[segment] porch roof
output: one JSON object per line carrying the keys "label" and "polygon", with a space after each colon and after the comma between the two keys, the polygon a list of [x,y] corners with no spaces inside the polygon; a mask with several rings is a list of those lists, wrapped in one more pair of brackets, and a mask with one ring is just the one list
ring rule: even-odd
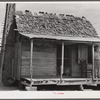
{"label": "porch roof", "polygon": [[33,15],[30,11],[26,10],[25,12],[20,11],[16,11],[16,15],[15,13],[16,19],[17,29],[19,33],[30,38],[44,38],[51,39],[62,40],[77,41],[94,42],[100,42],[100,37],[99,37],[91,23],[88,21],[87,21],[85,17],[79,18],[81,17],[76,17],[72,15],[66,15],[62,14],[58,15],[50,13],[51,14],[40,12],[39,14],[35,13]]}
{"label": "porch roof", "polygon": [[71,41],[84,42],[94,42],[99,43],[100,42],[100,38],[91,38],[77,37],[68,37],[56,36],[52,36],[40,35],[26,34],[24,34],[20,33],[20,34],[29,38],[31,39],[34,38],[42,39],[40,38],[45,39],[49,39],[62,40]]}

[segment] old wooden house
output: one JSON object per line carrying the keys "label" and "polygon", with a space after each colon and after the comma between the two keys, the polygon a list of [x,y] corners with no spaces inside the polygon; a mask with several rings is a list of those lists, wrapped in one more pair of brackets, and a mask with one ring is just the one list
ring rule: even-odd
{"label": "old wooden house", "polygon": [[76,17],[72,15],[68,15],[62,14],[57,15],[52,13],[47,13],[41,12],[37,13],[33,13],[27,10],[24,11],[26,12],[19,11],[15,11],[15,5],[13,4],[7,4],[6,14],[5,19],[4,34],[3,45],[2,62],[1,64],[2,80],[6,79],[8,77],[14,77],[16,81],[17,80],[21,81],[22,84],[27,85],[31,83],[31,85],[45,85],[49,84],[64,85],[82,85],[86,84],[90,85],[95,84],[100,84],[100,77],[96,77],[94,73],[100,74],[95,71],[96,66],[95,65],[95,61],[94,57],[95,53],[95,49],[98,45],[99,47],[100,39],[94,28],[90,22],[84,17],[80,18],[81,17]]}

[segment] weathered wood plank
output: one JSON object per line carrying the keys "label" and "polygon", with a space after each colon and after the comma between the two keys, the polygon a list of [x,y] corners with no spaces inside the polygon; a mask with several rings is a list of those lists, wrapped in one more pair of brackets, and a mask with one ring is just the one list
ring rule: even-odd
{"label": "weathered wood plank", "polygon": [[[33,52],[34,57],[36,58],[39,57],[37,58],[41,57],[44,58],[42,57],[47,57],[52,58],[52,56],[55,56],[55,52],[48,52],[50,53],[46,52],[40,52],[42,51],[38,52]],[[28,51],[22,51],[22,57],[29,57],[30,52]],[[37,55],[38,55],[38,56],[37,57]]]}
{"label": "weathered wood plank", "polygon": [[[47,76],[52,75],[56,76],[55,75],[57,74],[53,74],[56,72],[49,73],[38,71],[34,72],[33,70],[33,76],[36,75],[49,75]],[[30,72],[29,69],[24,69],[22,70],[21,71],[21,76],[24,76],[22,77],[26,76],[30,76]]]}
{"label": "weathered wood plank", "polygon": [[[45,69],[44,71],[44,69],[43,67],[42,69],[38,68],[33,68],[35,72],[36,71],[43,71],[45,72],[46,69],[47,73],[48,72],[52,72],[50,71],[55,72],[55,70],[53,69],[45,68]],[[29,67],[24,67],[26,68],[21,68],[24,69],[29,69]]]}
{"label": "weathered wood plank", "polygon": [[[55,68],[56,67],[52,66],[47,67],[49,66],[45,66],[41,65],[43,66],[39,65],[35,66],[33,65],[34,70],[36,68],[37,69],[41,68],[39,69],[45,68],[46,69],[55,70]],[[26,66],[21,66],[21,68],[29,68],[29,66],[25,65]],[[51,67],[51,68],[50,69],[50,67]]]}
{"label": "weathered wood plank", "polygon": [[[37,65],[42,66],[42,65],[45,66],[52,66],[50,67],[55,66],[56,66],[55,62],[57,61],[53,62],[46,60],[39,60],[41,61],[37,60],[38,61],[34,60],[36,61],[33,60],[33,66],[39,66]],[[22,60],[22,65],[21,63],[22,67],[24,65],[30,65],[29,61],[25,60]],[[45,63],[45,61],[46,61],[46,62]]]}
{"label": "weathered wood plank", "polygon": [[[39,59],[41,58],[33,58],[32,61],[35,62],[40,62],[47,61],[49,63],[55,63],[56,60],[51,58],[46,58],[48,59],[44,58]],[[25,62],[29,62],[30,58],[22,58],[22,61]]]}

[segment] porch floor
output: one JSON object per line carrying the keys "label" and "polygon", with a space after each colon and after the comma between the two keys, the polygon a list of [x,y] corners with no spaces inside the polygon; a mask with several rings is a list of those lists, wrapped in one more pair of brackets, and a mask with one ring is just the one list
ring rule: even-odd
{"label": "porch floor", "polygon": [[[62,78],[62,80],[92,80],[92,78]],[[34,81],[35,80],[44,80],[42,79],[49,80],[60,80],[60,76],[59,78],[33,78],[32,80]],[[22,77],[27,80],[31,80],[31,79],[31,78],[26,77]]]}
{"label": "porch floor", "polygon": [[[41,79],[37,78],[32,79],[32,80],[31,82],[31,78],[23,78],[25,77],[21,78],[21,83],[25,85],[31,85],[29,84],[36,85],[83,85],[81,84],[85,85],[89,85],[94,84],[96,83],[96,79],[94,83],[93,82],[92,78],[63,78],[61,81],[60,78],[39,78]],[[99,82],[100,83],[98,80],[97,84]]]}

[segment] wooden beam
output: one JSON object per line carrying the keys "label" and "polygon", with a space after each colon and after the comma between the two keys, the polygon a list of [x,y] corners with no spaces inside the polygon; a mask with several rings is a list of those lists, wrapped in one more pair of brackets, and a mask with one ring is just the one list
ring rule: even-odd
{"label": "wooden beam", "polygon": [[61,79],[60,79],[62,82],[62,77],[64,65],[64,42],[62,42],[62,57],[61,70]]}
{"label": "wooden beam", "polygon": [[[31,39],[31,43],[30,56],[30,71],[31,79],[31,83],[32,83],[33,73],[33,67],[32,63],[33,55],[33,39]],[[30,87],[32,87],[32,84],[31,85],[30,83]]]}
{"label": "wooden beam", "polygon": [[92,79],[94,79],[94,43],[92,46]]}

